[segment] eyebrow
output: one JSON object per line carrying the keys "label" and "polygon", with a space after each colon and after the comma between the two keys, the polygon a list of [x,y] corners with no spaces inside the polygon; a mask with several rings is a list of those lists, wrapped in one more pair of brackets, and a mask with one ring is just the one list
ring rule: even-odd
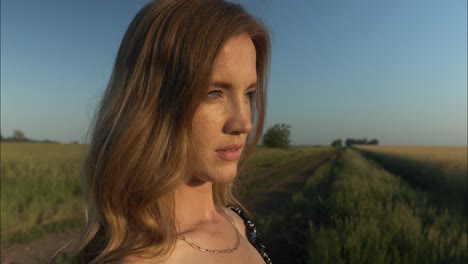
{"label": "eyebrow", "polygon": [[[222,81],[212,81],[211,84],[211,86],[219,88],[228,89],[232,89],[232,87],[233,87],[231,83]],[[255,88],[257,86],[257,82],[253,82],[245,89],[247,90],[253,88]]]}

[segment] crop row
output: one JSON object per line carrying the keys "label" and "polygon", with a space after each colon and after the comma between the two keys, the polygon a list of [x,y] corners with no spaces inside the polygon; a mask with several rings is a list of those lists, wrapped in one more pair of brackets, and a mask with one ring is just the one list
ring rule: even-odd
{"label": "crop row", "polygon": [[345,150],[342,155],[318,169],[307,181],[303,191],[294,194],[291,200],[275,213],[260,221],[259,226],[275,263],[464,263],[468,260],[467,243],[467,229],[466,214],[459,214],[431,202],[428,192],[416,188],[400,177],[390,173],[375,162],[366,159],[353,150]]}

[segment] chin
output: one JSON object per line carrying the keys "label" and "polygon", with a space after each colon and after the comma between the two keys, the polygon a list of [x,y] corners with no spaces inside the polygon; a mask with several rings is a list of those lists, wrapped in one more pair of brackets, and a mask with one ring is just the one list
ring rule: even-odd
{"label": "chin", "polygon": [[226,183],[230,182],[234,180],[237,174],[237,170],[234,170],[226,169],[216,174],[212,175],[212,177],[210,177],[211,182],[214,183]]}
{"label": "chin", "polygon": [[233,181],[237,175],[237,163],[235,167],[234,168],[230,167],[221,168],[220,170],[217,170],[210,175],[209,176],[210,181],[213,183],[227,183]]}
{"label": "chin", "polygon": [[216,183],[228,183],[234,180],[236,175],[231,175],[233,176],[227,176],[220,179],[218,179],[217,178]]}
{"label": "chin", "polygon": [[229,182],[230,181],[234,180],[238,175],[238,162],[234,162],[236,163],[233,163],[232,167],[226,168],[224,172],[227,174],[225,178],[227,178]]}
{"label": "chin", "polygon": [[237,175],[238,170],[237,169],[237,162],[233,162],[230,164],[216,165],[198,169],[198,173],[194,173],[194,175],[198,180],[196,181],[200,182],[210,182],[214,184],[217,183],[227,183],[233,181]]}
{"label": "chin", "polygon": [[207,175],[204,177],[197,177],[191,178],[190,182],[189,183],[190,186],[198,186],[208,182],[210,182],[213,184],[219,184],[228,183],[235,179],[236,174],[230,175],[218,175],[220,174],[212,176],[211,175]]}

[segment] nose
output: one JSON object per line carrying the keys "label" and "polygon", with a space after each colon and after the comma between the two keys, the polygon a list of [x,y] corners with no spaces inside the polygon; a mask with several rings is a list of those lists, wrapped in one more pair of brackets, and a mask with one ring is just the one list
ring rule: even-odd
{"label": "nose", "polygon": [[237,135],[241,134],[245,134],[249,133],[252,129],[251,114],[251,109],[249,104],[244,103],[240,103],[235,106],[232,106],[230,111],[229,117],[224,127],[225,133]]}

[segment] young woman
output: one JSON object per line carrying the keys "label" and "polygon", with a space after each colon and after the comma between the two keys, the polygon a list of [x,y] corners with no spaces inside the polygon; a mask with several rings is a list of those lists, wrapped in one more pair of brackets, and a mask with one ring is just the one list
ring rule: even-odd
{"label": "young woman", "polygon": [[251,221],[242,206],[232,193],[238,169],[246,160],[261,136],[265,113],[265,98],[270,48],[268,33],[262,23],[248,14],[241,6],[219,0],[166,0],[149,3],[138,13],[128,28],[120,47],[111,78],[94,121],[90,146],[84,163],[83,182],[87,208],[87,220],[75,261],[81,263],[271,263]]}

